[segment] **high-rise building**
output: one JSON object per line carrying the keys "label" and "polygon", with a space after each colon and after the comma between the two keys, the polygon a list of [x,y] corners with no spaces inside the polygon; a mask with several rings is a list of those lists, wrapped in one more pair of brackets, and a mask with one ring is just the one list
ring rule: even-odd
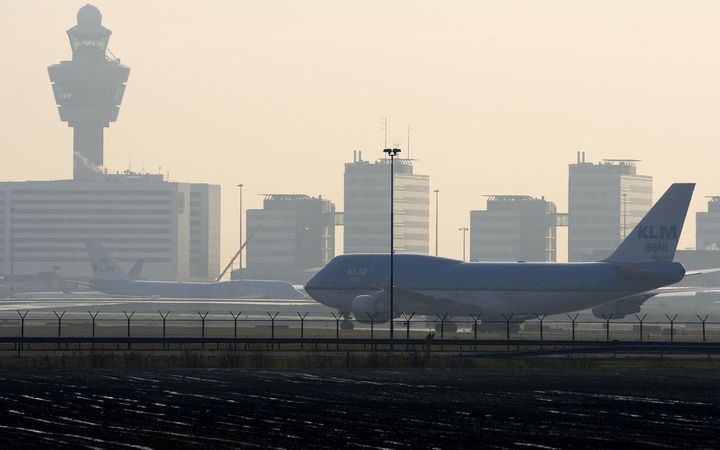
{"label": "high-rise building", "polygon": [[493,195],[488,197],[486,210],[470,211],[470,261],[556,261],[556,205],[544,199],[521,195]]}
{"label": "high-rise building", "polygon": [[248,237],[246,254],[247,268],[243,276],[253,278],[286,280],[296,283],[303,283],[318,270],[325,266],[335,255],[335,206],[331,201],[318,197],[290,194],[270,194],[265,197],[263,209],[251,209],[246,212]]}
{"label": "high-rise building", "polygon": [[696,250],[720,250],[720,196],[714,196],[709,198],[707,212],[696,212]]}
{"label": "high-rise building", "polygon": [[[344,185],[344,253],[388,253],[390,244],[390,158],[383,158],[371,163],[362,159],[362,152],[355,152],[354,162],[345,164]],[[429,176],[414,173],[412,160],[399,158],[395,158],[394,179],[394,243],[396,252],[428,254],[429,250]]]}
{"label": "high-rise building", "polygon": [[79,9],[77,16],[77,25],[67,31],[72,52],[72,60],[49,66],[48,70],[61,119],[73,128],[74,180],[90,179],[102,173],[104,145],[103,138],[103,129],[116,120],[123,97],[130,68],[121,64],[118,59],[108,56],[107,47],[111,31],[101,25],[102,15],[96,7],[88,4]]}
{"label": "high-rise building", "polygon": [[221,216],[220,201],[220,186],[207,184],[191,183],[189,187],[189,267],[191,279],[214,279],[220,272],[220,220]]}
{"label": "high-rise building", "polygon": [[627,159],[621,160],[606,159],[596,164],[585,161],[584,152],[578,152],[577,163],[569,165],[569,214],[568,255],[570,261],[591,261],[607,257],[632,230],[652,206],[652,177],[637,174],[636,160]]}

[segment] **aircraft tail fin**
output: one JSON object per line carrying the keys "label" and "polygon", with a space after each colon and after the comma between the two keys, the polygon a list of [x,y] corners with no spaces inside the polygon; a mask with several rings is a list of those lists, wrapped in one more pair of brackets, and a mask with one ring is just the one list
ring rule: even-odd
{"label": "aircraft tail fin", "polygon": [[610,257],[604,261],[618,263],[669,262],[673,260],[695,185],[694,183],[674,183],[669,188],[625,239]]}
{"label": "aircraft tail fin", "polygon": [[116,262],[102,245],[96,240],[87,240],[85,243],[93,273],[93,278],[100,280],[131,280],[128,275]]}
{"label": "aircraft tail fin", "polygon": [[133,265],[128,272],[128,276],[132,279],[134,280],[138,280],[140,278],[144,262],[144,258],[139,258]]}

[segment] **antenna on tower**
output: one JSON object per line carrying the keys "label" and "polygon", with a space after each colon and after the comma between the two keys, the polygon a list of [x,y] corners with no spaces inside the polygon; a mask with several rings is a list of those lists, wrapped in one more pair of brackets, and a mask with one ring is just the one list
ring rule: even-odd
{"label": "antenna on tower", "polygon": [[413,130],[415,129],[408,125],[407,132],[407,156],[406,156],[409,161],[410,158],[410,141],[411,131],[415,131]]}
{"label": "antenna on tower", "polygon": [[381,119],[383,120],[384,134],[384,148],[388,148],[388,142],[387,144],[388,134],[388,120],[387,116],[385,116]]}

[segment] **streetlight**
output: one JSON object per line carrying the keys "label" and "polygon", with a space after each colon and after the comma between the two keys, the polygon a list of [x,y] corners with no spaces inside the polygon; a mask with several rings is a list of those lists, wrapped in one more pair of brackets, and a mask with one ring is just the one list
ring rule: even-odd
{"label": "streetlight", "polygon": [[462,231],[463,239],[463,248],[462,246],[463,254],[463,261],[467,260],[466,259],[466,233],[469,229],[465,227],[462,227],[457,230]]}
{"label": "streetlight", "polygon": [[435,256],[438,256],[438,247],[439,225],[439,190],[437,189],[433,191],[435,194]]}
{"label": "streetlight", "polygon": [[239,189],[239,245],[238,266],[242,274],[243,262],[242,252],[243,250],[243,184],[238,184],[237,186]]}
{"label": "streetlight", "polygon": [[624,240],[626,236],[627,214],[627,193],[622,193],[623,210],[622,212],[623,216],[622,225],[622,237]]}
{"label": "streetlight", "polygon": [[394,157],[402,151],[397,148],[386,148],[382,151],[390,156],[390,221],[390,340],[394,339],[394,324],[393,320],[394,316],[394,233]]}

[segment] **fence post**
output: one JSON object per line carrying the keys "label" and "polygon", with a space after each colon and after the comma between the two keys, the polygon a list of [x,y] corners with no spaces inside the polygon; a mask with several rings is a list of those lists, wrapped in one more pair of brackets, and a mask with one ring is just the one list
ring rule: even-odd
{"label": "fence post", "polygon": [[[131,334],[131,319],[134,315],[135,312],[133,311],[129,314],[125,311],[123,311],[124,314],[127,320],[127,337],[130,338]],[[127,348],[129,349],[131,348],[131,344],[128,340]]]}
{"label": "fence post", "polygon": [[[24,325],[25,319],[29,312],[30,311],[26,310],[22,313],[18,310],[17,309],[17,314],[19,315],[21,323],[21,338],[24,338]],[[20,350],[25,345],[21,341],[19,348]],[[704,327],[704,322],[703,325]]]}
{"label": "fence post", "polygon": [[510,322],[512,318],[514,315],[514,313],[512,313],[508,316],[507,316],[503,313],[502,315],[504,318],[506,322],[506,340],[510,340]]}
{"label": "fence post", "polygon": [[606,322],[606,341],[609,341],[610,333],[610,321],[615,313],[611,313],[607,318],[604,313],[600,315],[602,316],[602,317]]}
{"label": "fence post", "polygon": [[535,317],[539,320],[540,326],[540,343],[541,351],[543,348],[543,322],[546,316],[546,314],[538,315],[536,312]]}
{"label": "fence post", "polygon": [[[162,312],[158,311],[158,312],[162,319],[162,336],[164,340],[166,339],[166,320],[170,313],[170,311],[166,311],[168,312],[164,314]],[[163,349],[167,349],[169,344],[165,341],[163,343]]]}
{"label": "fence post", "polygon": [[301,314],[298,312],[297,314],[300,319],[301,325],[300,330],[301,346],[301,350],[304,349],[304,321],[308,314],[308,312]]}
{"label": "fence post", "polygon": [[343,312],[339,312],[337,316],[334,312],[331,312],[332,315],[336,322],[336,350],[339,350],[339,346],[340,322],[343,316]]}
{"label": "fence post", "polygon": [[676,313],[672,318],[667,314],[665,314],[667,319],[670,321],[670,342],[674,342],[674,322],[679,314]]}
{"label": "fence post", "polygon": [[205,349],[205,319],[210,311],[206,311],[204,314],[199,311],[196,312],[199,316],[201,320],[201,349]]}
{"label": "fence post", "polygon": [[[267,312],[268,317],[269,316],[271,323],[271,339],[273,339],[275,338],[274,334],[275,326],[275,320],[276,318],[279,314],[279,312],[277,312],[273,315],[269,312]],[[273,345],[275,344],[270,344]]]}
{"label": "fence post", "polygon": [[572,341],[574,345],[575,339],[575,333],[576,325],[576,321],[579,315],[579,313],[577,313],[573,316],[569,315],[571,314],[566,314],[569,319],[571,320],[572,324]]}
{"label": "fence post", "polygon": [[371,332],[370,339],[373,340],[374,338],[374,322],[376,318],[378,315],[378,313],[377,312],[372,315],[372,316],[368,313],[366,313],[366,314],[370,320],[371,326]]}
{"label": "fence post", "polygon": [[705,323],[709,316],[709,314],[706,314],[703,319],[699,314],[697,316],[700,321],[701,321],[702,325],[702,341],[705,342],[706,342],[706,332]]}
{"label": "fence post", "polygon": [[[58,322],[58,338],[62,337],[61,336],[61,327],[62,319],[65,314],[65,311],[62,312],[62,314],[58,314],[54,309],[53,312],[57,318]],[[60,349],[60,343],[58,340],[58,349]]]}
{"label": "fence post", "polygon": [[237,323],[240,316],[242,312],[241,311],[236,314],[235,314],[231,311],[229,312],[233,319],[234,323],[234,338],[237,338]]}
{"label": "fence post", "polygon": [[[410,332],[411,320],[414,316],[414,312],[409,315],[409,317],[404,311],[402,314],[405,320],[406,330],[406,340],[410,340]],[[409,344],[410,343],[406,344],[406,350],[409,350]]]}
{"label": "fence post", "polygon": [[[100,311],[96,311],[94,315],[91,311],[87,311],[90,316],[92,320],[92,338],[93,338],[95,338],[96,332],[95,334],[96,326],[96,317],[98,316],[99,312]],[[93,339],[92,346],[93,351],[95,348],[95,344],[94,339]]]}
{"label": "fence post", "polygon": [[641,318],[638,314],[635,314],[635,316],[639,322],[639,328],[640,340],[642,343],[643,339],[643,323],[647,315],[648,314],[644,314]]}
{"label": "fence post", "polygon": [[[476,313],[478,314],[469,313],[470,317],[472,318],[474,323],[473,326],[473,337],[474,341],[477,341],[478,331],[478,322],[482,314],[483,313]],[[477,351],[477,342],[475,342],[474,347],[475,351]]]}

